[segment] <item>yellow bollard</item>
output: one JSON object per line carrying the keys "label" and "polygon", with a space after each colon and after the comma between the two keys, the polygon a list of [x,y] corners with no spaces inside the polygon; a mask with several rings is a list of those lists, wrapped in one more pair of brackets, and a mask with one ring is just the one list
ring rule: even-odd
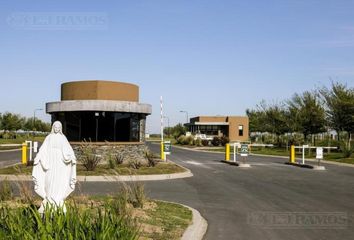
{"label": "yellow bollard", "polygon": [[162,141],[161,143],[161,160],[165,160],[164,151],[164,145]]}
{"label": "yellow bollard", "polygon": [[230,159],[230,145],[228,142],[225,146],[225,161],[229,161]]}
{"label": "yellow bollard", "polygon": [[23,165],[27,164],[27,145],[26,143],[22,143],[22,164],[25,164]]}
{"label": "yellow bollard", "polygon": [[293,145],[291,145],[290,152],[290,163],[295,163],[295,146]]}

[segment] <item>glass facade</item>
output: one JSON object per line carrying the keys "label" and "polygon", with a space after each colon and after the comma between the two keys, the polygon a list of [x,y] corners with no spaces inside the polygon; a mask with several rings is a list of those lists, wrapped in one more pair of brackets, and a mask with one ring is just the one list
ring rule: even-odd
{"label": "glass facade", "polygon": [[193,133],[199,133],[208,135],[213,136],[217,136],[221,134],[225,136],[228,136],[228,126],[222,125],[189,125],[189,131]]}
{"label": "glass facade", "polygon": [[87,111],[80,111],[76,112],[60,112],[52,114],[52,120],[53,122],[57,120],[61,121],[63,125],[63,131],[69,141],[84,141],[82,140],[97,142],[102,142],[106,141],[113,142],[138,142],[140,134],[140,120],[146,117],[144,114],[135,113],[113,112]]}

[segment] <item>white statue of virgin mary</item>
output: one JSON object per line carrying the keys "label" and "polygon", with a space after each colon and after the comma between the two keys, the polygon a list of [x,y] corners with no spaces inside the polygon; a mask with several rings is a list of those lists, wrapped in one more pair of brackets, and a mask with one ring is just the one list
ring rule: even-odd
{"label": "white statue of virgin mary", "polygon": [[58,121],[54,121],[51,132],[45,139],[34,160],[34,165],[32,175],[34,182],[34,190],[43,200],[39,212],[43,213],[45,207],[48,203],[54,207],[63,207],[65,212],[65,208],[64,201],[69,194],[75,189],[76,177],[76,158],[73,150],[64,134],[62,132],[62,124]]}

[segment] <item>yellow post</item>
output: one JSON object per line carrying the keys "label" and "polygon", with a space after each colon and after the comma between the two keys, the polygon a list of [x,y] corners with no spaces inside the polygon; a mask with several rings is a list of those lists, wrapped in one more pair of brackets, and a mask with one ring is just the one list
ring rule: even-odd
{"label": "yellow post", "polygon": [[225,146],[226,150],[225,148],[225,161],[229,161],[230,159],[230,145],[228,142]]}
{"label": "yellow post", "polygon": [[22,164],[27,164],[27,145],[26,143],[22,143]]}
{"label": "yellow post", "polygon": [[161,160],[165,160],[164,151],[164,145],[162,141],[161,143]]}
{"label": "yellow post", "polygon": [[291,145],[290,152],[290,161],[291,163],[295,163],[295,146],[293,145]]}

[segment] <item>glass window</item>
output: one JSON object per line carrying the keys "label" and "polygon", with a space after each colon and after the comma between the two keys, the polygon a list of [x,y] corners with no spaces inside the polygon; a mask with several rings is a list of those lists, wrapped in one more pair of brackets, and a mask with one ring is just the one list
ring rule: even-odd
{"label": "glass window", "polygon": [[239,134],[237,135],[242,136],[243,136],[243,125],[239,125],[238,130],[238,131]]}

